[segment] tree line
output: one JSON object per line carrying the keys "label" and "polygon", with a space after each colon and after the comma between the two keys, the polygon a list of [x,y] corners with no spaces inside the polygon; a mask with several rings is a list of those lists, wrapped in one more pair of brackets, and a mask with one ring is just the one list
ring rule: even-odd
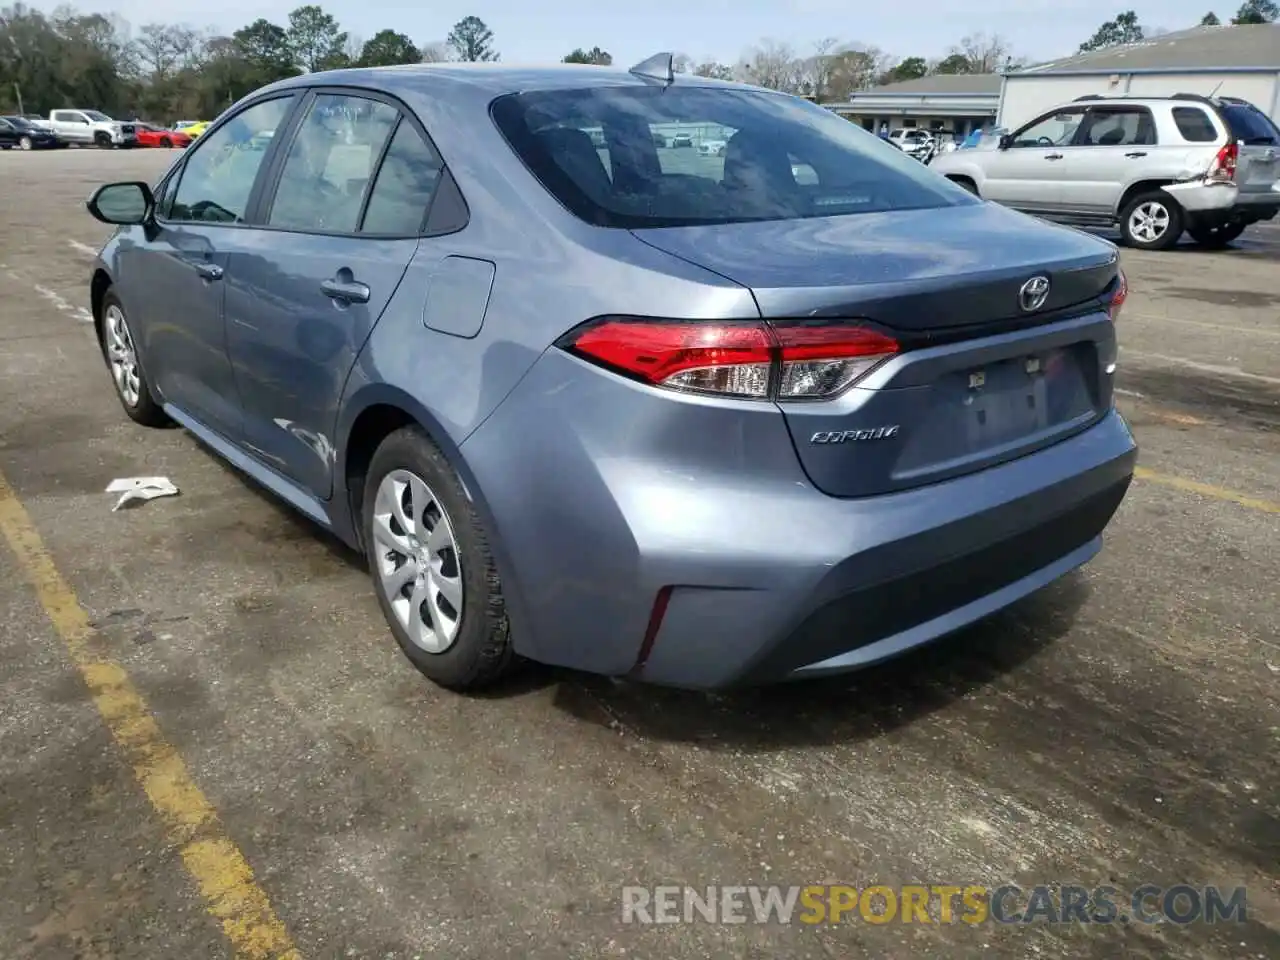
{"label": "tree line", "polygon": [[[299,6],[282,25],[261,18],[227,35],[182,24],[150,23],[135,31],[117,15],[81,12],[67,5],[48,15],[20,4],[0,9],[0,112],[45,113],[64,106],[92,107],[120,117],[138,117],[167,122],[182,118],[212,118],[237,99],[267,83],[308,72],[351,66],[378,66],[440,61],[498,61],[493,31],[476,15],[458,20],[444,40],[419,46],[408,35],[387,27],[365,40],[343,30],[335,18],[318,5]],[[676,55],[675,70],[707,77],[739,80],[824,101],[844,101],[860,89],[937,74],[982,74],[1017,68],[1025,62],[999,34],[970,33],[940,57],[892,57],[876,46],[826,38],[804,52],[777,40],[763,39],[731,64]],[[1166,31],[1144,28],[1131,10],[1101,25],[1078,49],[1085,52],[1137,41]],[[1277,0],[1244,0],[1231,24],[1269,23],[1278,19]],[[577,47],[561,59],[568,63],[611,65],[614,59],[606,49]],[[1200,21],[1204,26],[1221,23],[1212,11]]]}
{"label": "tree line", "polygon": [[284,25],[259,19],[227,35],[182,24],[148,23],[136,31],[114,14],[82,13],[67,5],[47,15],[19,4],[0,10],[0,112],[44,113],[64,106],[91,107],[119,117],[137,116],[167,122],[182,118],[212,118],[237,99],[267,83],[308,72],[351,66],[379,66],[448,60],[486,61],[498,59],[492,31],[476,15],[460,19],[443,41],[418,47],[410,37],[393,29],[383,29],[365,41],[342,29],[334,17],[318,5],[303,5],[292,11]]}

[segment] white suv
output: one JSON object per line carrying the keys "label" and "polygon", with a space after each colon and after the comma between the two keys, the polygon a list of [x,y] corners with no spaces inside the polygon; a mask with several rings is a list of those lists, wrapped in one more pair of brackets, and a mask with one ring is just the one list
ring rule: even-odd
{"label": "white suv", "polygon": [[1145,249],[1166,249],[1177,242],[1184,230],[1204,246],[1222,246],[1238,237],[1250,223],[1274,218],[1280,210],[1280,128],[1252,104],[1235,98],[1181,94],[1168,98],[1122,98],[1084,97],[1048,112],[986,146],[942,155],[930,167],[980,196],[1045,218],[1089,226],[1118,225],[1126,244]]}

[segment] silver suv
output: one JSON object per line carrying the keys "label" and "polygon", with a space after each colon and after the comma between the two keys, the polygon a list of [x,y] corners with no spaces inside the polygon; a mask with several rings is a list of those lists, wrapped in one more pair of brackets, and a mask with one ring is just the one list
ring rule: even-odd
{"label": "silver suv", "polygon": [[1237,238],[1250,223],[1274,218],[1280,209],[1280,127],[1253,105],[1237,98],[1181,94],[1167,98],[1125,98],[1083,97],[1040,116],[989,145],[942,155],[933,161],[932,168],[980,196],[1042,217],[1087,226],[1118,226],[1127,245],[1147,249],[1165,249],[1176,243],[1185,229],[1200,245],[1222,246]]}

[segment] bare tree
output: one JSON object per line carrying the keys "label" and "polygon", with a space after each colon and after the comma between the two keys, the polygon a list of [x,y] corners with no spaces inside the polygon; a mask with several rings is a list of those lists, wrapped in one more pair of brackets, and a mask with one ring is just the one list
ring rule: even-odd
{"label": "bare tree", "polygon": [[793,50],[788,44],[764,38],[759,44],[748,51],[739,65],[739,72],[743,79],[760,86],[789,93],[798,93],[803,84],[801,64]]}
{"label": "bare tree", "polygon": [[803,81],[803,92],[812,95],[820,101],[828,97],[832,69],[835,64],[840,41],[833,37],[828,37],[814,44],[814,53],[802,63]]}
{"label": "bare tree", "polygon": [[960,54],[967,60],[969,67],[968,72],[978,74],[996,72],[1013,62],[1011,47],[1008,41],[998,34],[987,34],[982,31],[962,37],[958,46],[952,48],[952,54]]}
{"label": "bare tree", "polygon": [[445,62],[450,59],[450,50],[448,44],[444,41],[432,41],[422,46],[422,62],[427,63],[434,63]]}
{"label": "bare tree", "polygon": [[874,86],[891,61],[878,47],[857,45],[839,52],[830,57],[829,70],[824,97],[830,100],[847,101],[853,93]]}
{"label": "bare tree", "polygon": [[347,34],[343,47],[343,55],[348,62],[354,64],[360,60],[364,49],[364,41],[359,35],[353,34]]}

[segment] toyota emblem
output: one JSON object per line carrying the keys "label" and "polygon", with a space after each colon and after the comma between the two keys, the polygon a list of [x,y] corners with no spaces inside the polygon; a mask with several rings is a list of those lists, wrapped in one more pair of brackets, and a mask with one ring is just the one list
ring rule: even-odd
{"label": "toyota emblem", "polygon": [[1028,279],[1022,286],[1019,292],[1019,306],[1025,312],[1033,312],[1040,309],[1045,303],[1048,297],[1050,289],[1050,283],[1047,277],[1040,275]]}

